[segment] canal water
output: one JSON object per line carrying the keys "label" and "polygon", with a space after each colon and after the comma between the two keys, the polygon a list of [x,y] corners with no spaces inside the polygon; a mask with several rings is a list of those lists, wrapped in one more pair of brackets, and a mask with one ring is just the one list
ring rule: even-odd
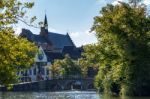
{"label": "canal water", "polygon": [[120,98],[118,97],[113,97],[106,95],[100,95],[93,91],[67,91],[63,92],[7,92],[3,93],[5,92],[2,93],[1,91],[0,95],[0,99],[150,99],[150,97],[139,97],[141,98],[133,97],[129,97],[131,98],[127,97]]}

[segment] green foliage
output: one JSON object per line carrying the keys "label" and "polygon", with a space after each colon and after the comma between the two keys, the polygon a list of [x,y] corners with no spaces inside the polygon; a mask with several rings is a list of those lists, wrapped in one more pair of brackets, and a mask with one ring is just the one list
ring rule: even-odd
{"label": "green foliage", "polygon": [[52,66],[51,65],[51,70],[53,78],[61,76],[81,76],[82,72],[81,74],[81,68],[79,64],[78,66],[78,62],[72,59],[71,59],[67,54],[63,60],[55,60]]}
{"label": "green foliage", "polygon": [[28,9],[33,8],[31,7],[35,4],[33,3],[26,2],[24,3],[19,2],[21,1],[15,0],[8,0],[10,1],[6,0],[1,0],[0,3],[0,29],[7,27],[8,27],[8,25],[17,23],[19,21],[23,21],[25,24],[25,20],[23,19]]}
{"label": "green foliage", "polygon": [[142,6],[133,7],[128,4],[124,3],[115,6],[111,5],[107,5],[105,8],[104,6],[100,12],[100,15],[95,17],[94,20],[94,24],[92,28],[92,30],[96,32],[97,40],[98,38],[98,43],[94,45],[90,45],[85,48],[85,52],[84,54],[87,60],[94,63],[98,66],[99,66],[99,71],[97,76],[96,77],[95,83],[97,88],[103,90],[108,93],[114,92],[123,94],[124,93],[127,95],[150,95],[150,87],[149,82],[150,84],[150,77],[149,79],[150,73],[150,56],[149,58],[150,51],[149,40],[150,40],[149,36],[150,30],[150,18],[147,14],[146,12],[146,8]]}
{"label": "green foliage", "polygon": [[7,85],[11,83],[11,84],[17,81],[17,72],[21,70],[29,68],[33,63],[34,61],[35,54],[37,49],[34,44],[33,44],[29,42],[25,39],[15,36],[12,24],[15,24],[25,16],[26,10],[25,9],[31,8],[33,5],[33,3],[21,3],[20,1],[16,0],[0,0],[0,84],[4,85],[8,86]]}
{"label": "green foliage", "polygon": [[89,69],[92,68],[94,70],[96,71],[94,72],[97,72],[99,65],[99,57],[98,59],[99,54],[95,49],[99,47],[95,44],[91,44],[83,46],[84,52],[83,54],[82,52],[82,58],[80,58],[79,63],[82,69],[81,68],[83,76],[85,77],[89,76],[87,74]]}
{"label": "green foliage", "polygon": [[83,77],[87,77],[88,69],[88,67],[91,65],[89,65],[87,60],[85,58],[81,58],[77,61],[79,62],[78,65],[80,66],[81,72]]}

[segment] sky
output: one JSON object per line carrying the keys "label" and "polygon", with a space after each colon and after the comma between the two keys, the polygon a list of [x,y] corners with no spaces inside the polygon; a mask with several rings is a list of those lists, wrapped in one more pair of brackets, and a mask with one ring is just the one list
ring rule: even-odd
{"label": "sky", "polygon": [[[28,18],[32,18],[30,17],[35,16],[37,17],[37,19],[34,23],[34,25],[38,24],[38,22],[43,21],[44,21],[45,14],[47,15],[48,23],[48,28],[50,32],[53,32],[61,34],[65,34],[68,32],[71,38],[75,44],[77,46],[81,46],[87,44],[96,43],[97,41],[97,40],[94,33],[93,32],[91,33],[89,32],[91,27],[92,27],[94,20],[93,18],[99,14],[100,9],[108,3],[117,4],[118,2],[119,1],[126,1],[128,0],[20,0],[24,2],[29,1],[33,1],[35,4],[33,8],[29,10],[27,14]],[[40,30],[41,29],[37,28],[30,27],[20,22],[15,26],[16,33],[18,34],[20,33],[22,28],[25,28],[30,30],[35,34],[39,34]],[[145,0],[143,1],[146,5],[150,5],[150,0]]]}

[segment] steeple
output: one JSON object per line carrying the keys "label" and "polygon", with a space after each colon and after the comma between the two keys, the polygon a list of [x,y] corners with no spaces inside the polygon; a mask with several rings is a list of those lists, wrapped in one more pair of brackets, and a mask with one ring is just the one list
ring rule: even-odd
{"label": "steeple", "polygon": [[47,19],[47,15],[45,13],[44,25],[45,29],[48,29],[48,24]]}
{"label": "steeple", "polygon": [[45,13],[45,17],[43,27],[42,25],[40,35],[43,36],[47,37],[48,33],[48,26],[47,17]]}

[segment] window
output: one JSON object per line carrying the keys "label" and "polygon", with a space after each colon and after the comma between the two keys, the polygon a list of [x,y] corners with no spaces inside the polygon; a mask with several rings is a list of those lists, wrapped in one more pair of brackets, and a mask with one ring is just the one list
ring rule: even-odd
{"label": "window", "polygon": [[34,68],[33,73],[34,71],[34,75],[36,75],[36,68]]}
{"label": "window", "polygon": [[45,68],[41,68],[41,74],[44,75],[45,75]]}
{"label": "window", "polygon": [[28,76],[28,71],[26,69],[24,76]]}
{"label": "window", "polygon": [[32,75],[32,69],[29,70],[29,75]]}

